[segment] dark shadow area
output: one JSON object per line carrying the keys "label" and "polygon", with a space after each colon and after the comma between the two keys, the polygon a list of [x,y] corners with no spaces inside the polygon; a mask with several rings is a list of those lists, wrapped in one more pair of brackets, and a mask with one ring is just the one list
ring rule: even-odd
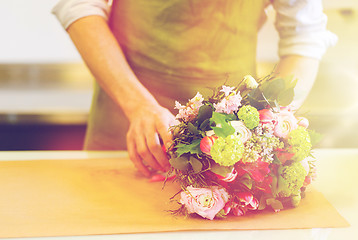
{"label": "dark shadow area", "polygon": [[20,125],[20,124],[13,125],[9,124],[0,124],[0,150],[9,150],[13,151],[30,150],[82,150],[86,128],[86,125],[49,125],[27,124]]}

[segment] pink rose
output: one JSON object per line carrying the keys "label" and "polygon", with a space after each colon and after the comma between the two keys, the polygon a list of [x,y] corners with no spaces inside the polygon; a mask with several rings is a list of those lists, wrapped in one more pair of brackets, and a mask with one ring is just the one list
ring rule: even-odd
{"label": "pink rose", "polygon": [[210,155],[210,151],[212,146],[213,146],[214,143],[217,138],[216,136],[206,136],[201,140],[200,144],[200,148],[202,152],[207,154]]}
{"label": "pink rose", "polygon": [[180,203],[185,206],[189,214],[196,213],[204,218],[208,219],[213,220],[217,213],[223,209],[229,198],[229,196],[225,189],[215,186],[210,189],[208,188],[196,188],[189,186],[186,191],[181,192],[181,196]]}
{"label": "pink rose", "polygon": [[272,110],[267,109],[263,109],[259,111],[259,115],[260,121],[261,126],[272,134],[274,128],[277,123],[277,118],[276,114],[271,111]]}
{"label": "pink rose", "polygon": [[275,121],[276,120],[276,116],[275,115],[271,110],[267,109],[263,109],[259,111],[259,114],[260,122],[265,123],[271,123]]}
{"label": "pink rose", "polygon": [[298,125],[304,127],[304,128],[308,128],[309,124],[309,122],[307,118],[303,117],[298,117],[297,120],[298,121]]}
{"label": "pink rose", "polygon": [[297,120],[292,112],[285,109],[282,109],[277,115],[277,123],[274,129],[274,135],[281,138],[287,138],[289,133],[293,130],[297,128],[298,126]]}

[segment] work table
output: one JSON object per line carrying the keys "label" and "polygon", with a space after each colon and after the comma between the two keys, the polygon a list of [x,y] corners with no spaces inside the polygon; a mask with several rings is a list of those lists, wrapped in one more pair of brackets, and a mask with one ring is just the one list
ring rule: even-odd
{"label": "work table", "polygon": [[[126,234],[112,235],[76,236],[62,237],[30,238],[29,239],[47,240],[54,239],[68,240],[89,239],[185,239],[232,239],[233,237],[244,239],[269,239],[287,239],[351,239],[351,237],[358,234],[358,195],[355,184],[358,166],[358,149],[316,149],[314,155],[317,159],[318,179],[313,183],[313,187],[323,194],[326,198],[349,223],[352,226],[345,228],[337,228],[278,230],[230,231],[199,231],[156,233]],[[59,160],[76,159],[121,158],[125,158],[128,156],[126,152],[120,151],[104,151],[102,152],[96,151],[91,152],[85,151],[4,151],[0,153],[0,161],[16,161]]]}

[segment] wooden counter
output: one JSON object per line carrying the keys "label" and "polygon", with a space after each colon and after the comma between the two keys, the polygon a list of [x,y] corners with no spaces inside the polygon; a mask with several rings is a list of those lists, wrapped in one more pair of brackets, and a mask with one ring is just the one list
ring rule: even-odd
{"label": "wooden counter", "polygon": [[[252,239],[307,239],[350,239],[358,234],[358,195],[356,183],[358,166],[358,149],[317,149],[314,154],[317,159],[318,177],[313,186],[319,191],[323,193],[326,198],[350,224],[352,226],[345,228],[335,228],[282,230],[226,231],[191,231],[177,232],[157,233],[135,234],[103,235],[87,236],[32,238],[25,239],[53,240],[106,239],[208,239],[243,239],[247,240]],[[30,152],[0,152],[0,161],[37,160],[79,159],[118,158],[122,158],[127,156],[127,152],[95,152],[73,151],[32,151]],[[2,195],[7,193],[1,193]]]}

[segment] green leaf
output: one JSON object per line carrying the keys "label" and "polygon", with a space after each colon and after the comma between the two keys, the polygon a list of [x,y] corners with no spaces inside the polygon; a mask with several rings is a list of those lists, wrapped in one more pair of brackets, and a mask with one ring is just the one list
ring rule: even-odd
{"label": "green leaf", "polygon": [[273,209],[275,210],[279,210],[283,209],[283,204],[278,200],[273,201],[271,204],[270,204]]}
{"label": "green leaf", "polygon": [[274,199],[276,198],[270,198],[266,199],[266,204],[269,205],[273,204],[276,200]]}
{"label": "green leaf", "polygon": [[[227,122],[227,114],[225,114],[214,112],[211,119],[210,120],[211,123],[215,123],[216,125],[216,127],[213,127],[212,128],[217,136],[220,137],[226,138],[226,137],[235,133],[235,129]],[[220,127],[217,127],[219,124]]]}
{"label": "green leaf", "polygon": [[263,92],[258,88],[257,88],[253,90],[247,95],[249,100],[250,105],[254,107],[258,110],[264,109],[269,103],[265,98],[264,99]]}
{"label": "green leaf", "polygon": [[180,157],[176,158],[171,158],[169,161],[169,162],[173,168],[183,171],[188,170],[189,166],[189,161],[187,157]]}
{"label": "green leaf", "polygon": [[190,122],[188,124],[188,130],[195,135],[199,135],[200,133],[196,127]]}
{"label": "green leaf", "polygon": [[286,106],[290,104],[293,100],[294,96],[294,90],[293,88],[289,88],[281,92],[278,96],[277,100],[280,106]]}
{"label": "green leaf", "polygon": [[223,219],[227,217],[227,214],[225,214],[225,210],[223,209],[221,209],[216,215],[215,217]]}
{"label": "green leaf", "polygon": [[217,124],[215,125],[222,124],[226,124],[226,115],[221,113],[215,112],[213,112],[211,119],[210,117],[210,122],[213,123]]}
{"label": "green leaf", "polygon": [[205,119],[201,124],[199,128],[203,131],[206,131],[210,123],[210,119]]}
{"label": "green leaf", "polygon": [[293,76],[289,76],[291,77],[286,77],[284,78],[286,87],[288,88],[292,88],[294,89],[296,85],[298,80],[297,78],[293,80]]}
{"label": "green leaf", "polygon": [[253,181],[249,175],[250,174],[245,173],[240,179],[240,183],[244,185],[245,186],[247,187],[245,188],[252,189],[253,183]]}
{"label": "green leaf", "polygon": [[266,196],[264,195],[262,195],[260,199],[259,204],[258,210],[262,210],[266,208],[267,204],[266,203]]}
{"label": "green leaf", "polygon": [[266,199],[266,204],[271,206],[274,210],[279,210],[283,209],[283,205],[280,201],[275,199],[276,198],[268,198],[270,199]]}
{"label": "green leaf", "polygon": [[278,178],[277,189],[278,193],[283,191],[286,192],[290,192],[290,191],[285,183],[285,179],[279,175]]}
{"label": "green leaf", "polygon": [[277,176],[273,175],[272,178],[271,189],[273,196],[277,196],[279,192],[278,189],[278,184],[277,186],[278,179],[277,181]]}
{"label": "green leaf", "polygon": [[278,157],[277,156],[278,152],[275,152],[274,156],[273,157],[274,159],[272,163],[278,165],[282,165],[282,164]]}
{"label": "green leaf", "polygon": [[201,139],[197,139],[191,142],[193,143],[190,144],[180,144],[176,145],[177,150],[176,151],[178,157],[179,157],[185,153],[197,154],[201,153],[200,147],[200,143]]}
{"label": "green leaf", "polygon": [[224,117],[226,117],[226,121],[229,121],[238,120],[237,116],[233,113],[232,114],[228,114]]}
{"label": "green leaf", "polygon": [[210,105],[204,105],[199,108],[199,109],[197,121],[198,125],[201,125],[206,119],[210,119],[212,117],[213,109]]}
{"label": "green leaf", "polygon": [[285,80],[281,78],[279,78],[271,81],[265,82],[262,86],[262,88],[261,88],[264,94],[267,99],[273,100],[277,99],[278,96],[280,92],[282,92],[285,88]]}
{"label": "green leaf", "polygon": [[189,161],[192,167],[194,172],[197,173],[201,171],[203,166],[201,162],[197,159],[196,158],[191,156]]}
{"label": "green leaf", "polygon": [[322,140],[323,136],[322,134],[316,132],[316,131],[308,129],[308,132],[310,136],[310,140],[313,147],[314,146],[320,142]]}
{"label": "green leaf", "polygon": [[224,177],[228,174],[232,172],[233,168],[232,166],[227,166],[229,167],[224,166],[220,166],[220,165],[215,163],[215,164],[212,165],[210,170],[214,173]]}
{"label": "green leaf", "polygon": [[294,88],[298,80],[292,81],[292,78],[279,78],[270,81],[264,82],[260,87],[253,90],[248,94],[248,98],[251,105],[260,110],[264,108],[269,104],[272,108],[276,108],[281,105],[282,106],[286,106],[292,102],[294,94]]}

